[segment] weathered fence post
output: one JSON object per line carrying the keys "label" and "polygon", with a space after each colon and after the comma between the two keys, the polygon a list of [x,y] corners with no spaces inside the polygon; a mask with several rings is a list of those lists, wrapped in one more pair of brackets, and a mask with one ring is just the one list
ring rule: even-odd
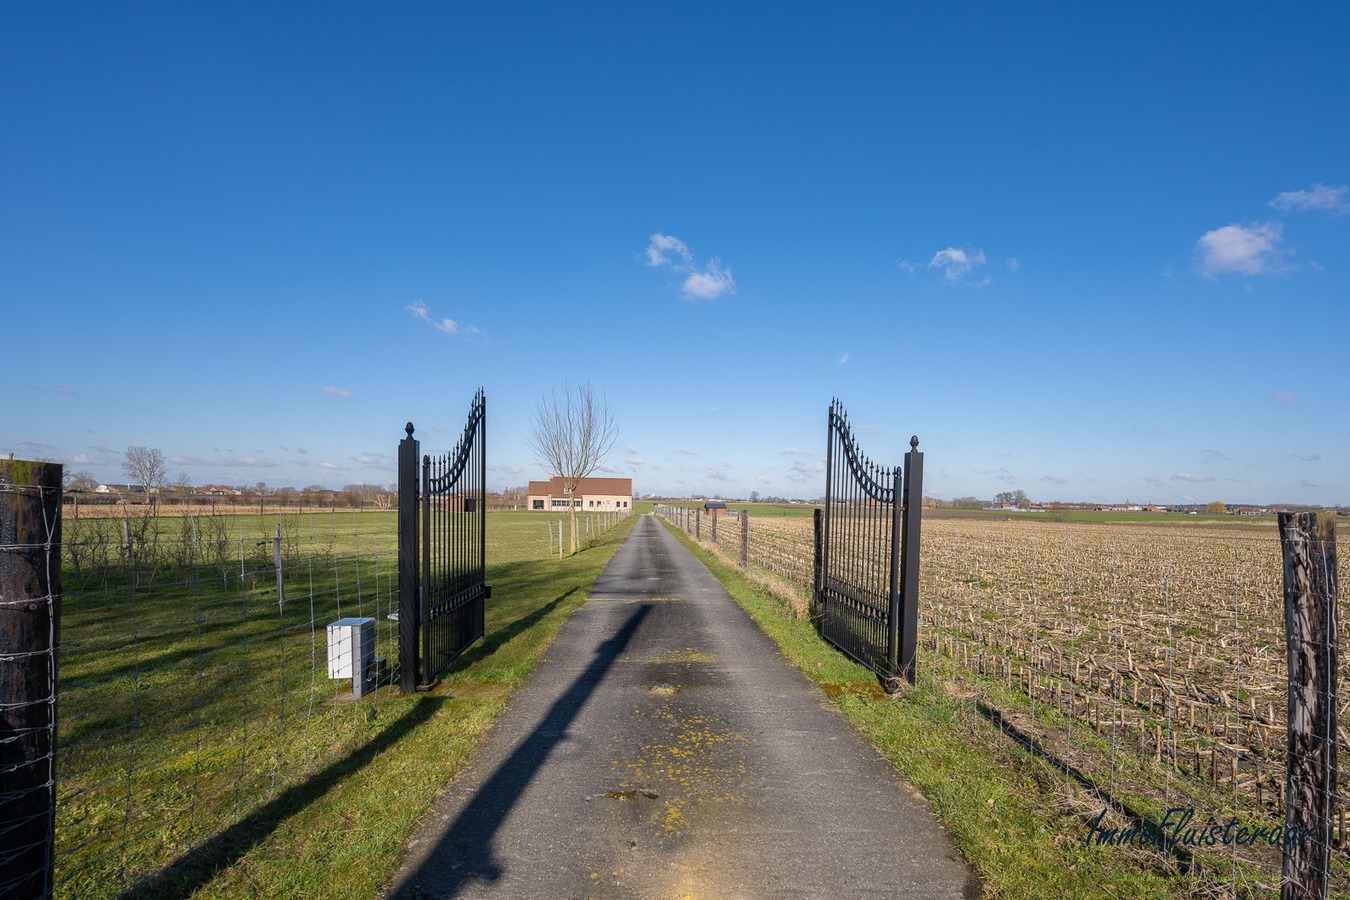
{"label": "weathered fence post", "polygon": [[711,540],[714,545],[717,543],[717,523],[719,516],[716,510],[711,511]]}
{"label": "weathered fence post", "polygon": [[0,459],[0,784],[0,849],[0,895],[22,897],[48,897],[52,894],[55,809],[54,761],[56,730],[57,649],[59,645],[62,465]]}
{"label": "weathered fence post", "polygon": [[1288,733],[1286,747],[1286,806],[1281,899],[1324,898],[1328,896],[1336,764],[1337,638],[1336,610],[1338,587],[1334,520],[1327,519],[1320,528],[1317,513],[1280,513],[1278,518],[1282,552],[1288,668]]}
{"label": "weathered fence post", "polygon": [[743,570],[748,570],[749,527],[749,521],[748,510],[742,508],[741,513],[741,521],[740,562]]}
{"label": "weathered fence post", "polygon": [[701,514],[699,510],[694,510],[695,532],[695,536],[697,540],[701,540]]}
{"label": "weathered fence post", "polygon": [[283,562],[282,547],[282,524],[278,522],[275,536],[273,540],[273,558],[276,578],[279,607],[284,609],[285,603]]}

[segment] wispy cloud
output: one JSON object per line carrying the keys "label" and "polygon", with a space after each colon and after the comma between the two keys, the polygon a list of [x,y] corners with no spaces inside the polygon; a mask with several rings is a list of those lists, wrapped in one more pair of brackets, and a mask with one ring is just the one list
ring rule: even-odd
{"label": "wispy cloud", "polygon": [[363,465],[372,466],[391,466],[393,461],[391,457],[385,454],[374,452],[365,452],[353,457],[354,461]]}
{"label": "wispy cloud", "polygon": [[341,471],[343,468],[329,461],[323,461],[318,463],[318,467],[326,470]]}
{"label": "wispy cloud", "polygon": [[1204,483],[1216,480],[1213,476],[1200,475],[1188,472],[1178,472],[1171,476],[1171,480],[1195,483]]}
{"label": "wispy cloud", "polygon": [[1299,399],[1297,395],[1280,391],[1271,391],[1269,394],[1269,400],[1276,405],[1291,405],[1297,403]]}
{"label": "wispy cloud", "polygon": [[322,392],[326,395],[341,398],[348,398],[351,396],[348,390],[332,386],[326,386],[322,388]]}
{"label": "wispy cloud", "polygon": [[1052,475],[1046,475],[1041,477],[1041,481],[1054,484],[1061,485],[1069,483],[1070,479],[1064,476]]}
{"label": "wispy cloud", "polygon": [[1313,210],[1326,211],[1338,215],[1350,212],[1350,200],[1346,199],[1350,191],[1350,186],[1332,187],[1318,183],[1308,190],[1282,192],[1268,203],[1272,208],[1283,211],[1306,211]]}
{"label": "wispy cloud", "polygon": [[446,334],[455,334],[462,331],[467,334],[474,334],[480,332],[476,327],[462,325],[451,318],[445,317],[439,319],[432,317],[425,302],[419,299],[404,308],[415,318]]}
{"label": "wispy cloud", "polygon": [[710,480],[721,482],[729,481],[729,476],[719,470],[711,467],[706,470],[706,477]]}
{"label": "wispy cloud", "polygon": [[984,250],[977,250],[970,254],[962,249],[949,247],[936,252],[927,265],[930,269],[941,269],[947,282],[951,284],[972,283],[976,286],[985,286],[992,280],[987,277],[977,282],[967,281],[975,269],[985,265],[987,261]]}
{"label": "wispy cloud", "polygon": [[1231,274],[1250,276],[1279,273],[1284,267],[1282,248],[1283,226],[1278,222],[1273,221],[1252,225],[1231,224],[1204,233],[1196,243],[1196,270],[1204,277],[1212,280],[1222,275]]}
{"label": "wispy cloud", "polygon": [[1317,454],[1290,454],[1291,458],[1297,459],[1306,462],[1316,462],[1321,460],[1321,456]]}
{"label": "wispy cloud", "polygon": [[169,462],[178,466],[211,467],[244,468],[273,468],[276,464],[274,460],[265,457],[245,456],[233,456],[217,458],[207,458],[176,454],[169,457]]}
{"label": "wispy cloud", "polygon": [[837,364],[841,365],[845,365],[849,362],[850,356],[848,352],[844,352],[837,361]]}
{"label": "wispy cloud", "polygon": [[675,237],[657,232],[651,237],[645,251],[646,265],[653,267],[668,267],[686,276],[681,288],[684,299],[714,300],[726,293],[735,293],[736,285],[730,268],[724,267],[719,258],[713,257],[702,267],[698,266],[692,253],[684,242]]}
{"label": "wispy cloud", "polygon": [[1202,459],[1206,462],[1232,461],[1230,457],[1220,451],[1211,449],[1202,449],[1201,454]]}

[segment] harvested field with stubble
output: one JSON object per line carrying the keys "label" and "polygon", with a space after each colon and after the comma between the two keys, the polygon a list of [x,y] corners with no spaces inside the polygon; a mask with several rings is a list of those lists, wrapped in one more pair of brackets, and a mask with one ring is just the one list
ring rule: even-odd
{"label": "harvested field with stubble", "polygon": [[[1235,819],[1251,828],[1279,826],[1284,818],[1287,675],[1280,543],[1274,521],[1201,520],[1052,522],[1038,515],[924,515],[918,664],[956,697],[967,699],[1029,754],[1039,756],[1068,786],[1062,811],[1080,842],[1100,828],[1162,822],[1170,809],[1194,810],[1191,829]],[[810,596],[814,532],[810,517],[756,516],[750,511],[748,561],[786,587],[781,593],[786,604],[801,614]],[[1162,865],[1202,870],[1227,892],[1246,897],[1279,892],[1279,849],[1220,842],[1210,846],[1176,848]],[[1350,774],[1341,773],[1337,790],[1333,893],[1350,890],[1350,841],[1344,813]],[[739,552],[740,524],[719,526],[736,540],[719,538],[717,550],[731,559]],[[1337,752],[1350,751],[1343,727]],[[1347,721],[1344,689],[1337,719]],[[1342,584],[1348,563],[1339,561]]]}

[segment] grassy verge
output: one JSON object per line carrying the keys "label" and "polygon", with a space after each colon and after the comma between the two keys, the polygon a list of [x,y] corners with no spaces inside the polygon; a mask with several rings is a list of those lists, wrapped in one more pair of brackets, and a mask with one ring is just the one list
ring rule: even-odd
{"label": "grassy verge", "polygon": [[675,532],[779,647],[785,657],[823,687],[845,717],[894,764],[898,772],[925,797],[985,883],[985,896],[1003,898],[1042,898],[1047,896],[1148,898],[1201,895],[1204,887],[1197,881],[1161,868],[1155,855],[1125,847],[1087,846],[1085,839],[1102,802],[1073,787],[1043,759],[1031,756],[993,726],[971,699],[951,695],[931,671],[923,671],[917,685],[895,698],[887,698],[873,674],[824,643],[809,622],[792,615],[782,601],[712,554]]}

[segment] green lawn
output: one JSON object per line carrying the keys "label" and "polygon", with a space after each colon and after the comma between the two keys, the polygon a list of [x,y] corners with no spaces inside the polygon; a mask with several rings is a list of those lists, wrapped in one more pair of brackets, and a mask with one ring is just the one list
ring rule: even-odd
{"label": "green lawn", "polygon": [[[394,513],[325,513],[283,517],[286,605],[279,606],[270,545],[279,517],[233,516],[214,522],[164,518],[150,523],[132,579],[121,547],[97,549],[94,540],[106,531],[119,545],[124,526],[69,522],[64,538],[84,553],[78,572],[67,555],[61,659],[57,887],[60,896],[177,896],[370,897],[393,874],[411,829],[533,666],[566,616],[579,604],[633,522],[628,518],[575,556],[558,561],[543,519],[528,512],[489,513],[487,635],[450,666],[432,691],[407,697],[395,692],[396,626],[387,616],[397,608]],[[378,623],[377,653],[392,663],[382,687],[356,702],[347,681],[326,678],[326,624],[349,615],[372,615]]]}

